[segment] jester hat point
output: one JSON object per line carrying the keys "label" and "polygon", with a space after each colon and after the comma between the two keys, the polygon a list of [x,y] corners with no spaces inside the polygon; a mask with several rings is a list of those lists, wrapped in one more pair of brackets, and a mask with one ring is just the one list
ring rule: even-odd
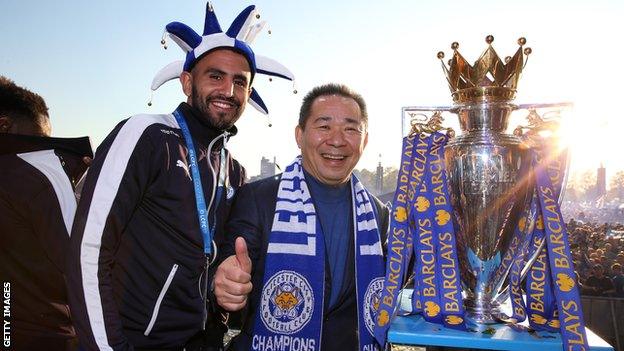
{"label": "jester hat point", "polygon": [[[191,28],[181,22],[172,22],[165,26],[165,36],[169,36],[187,54],[184,61],[175,61],[162,68],[153,79],[150,90],[154,91],[167,81],[178,78],[183,71],[190,72],[194,65],[206,54],[218,48],[225,48],[230,49],[244,56],[248,62],[251,70],[252,78],[257,74],[263,74],[293,80],[294,76],[287,68],[276,61],[267,57],[255,54],[250,45],[265,25],[265,21],[254,23],[259,16],[254,5],[248,6],[234,20],[227,31],[223,33],[210,1],[206,7],[206,15],[203,35],[199,35]],[[248,101],[251,105],[264,114],[268,114],[268,109],[256,90],[252,88]]]}

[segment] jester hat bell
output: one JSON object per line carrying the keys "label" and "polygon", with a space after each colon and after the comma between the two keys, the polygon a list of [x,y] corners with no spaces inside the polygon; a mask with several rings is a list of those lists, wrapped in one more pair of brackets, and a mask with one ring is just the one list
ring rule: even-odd
{"label": "jester hat bell", "polygon": [[[254,5],[248,6],[238,15],[225,33],[222,30],[210,2],[207,3],[204,31],[201,36],[188,26],[179,22],[170,22],[165,29],[165,37],[167,35],[185,51],[186,57],[184,61],[175,61],[162,68],[153,79],[150,90],[154,91],[167,81],[178,78],[183,71],[190,72],[194,65],[206,54],[218,48],[228,48],[237,52],[244,56],[248,62],[251,70],[252,78],[257,74],[263,74],[293,80],[294,76],[286,67],[274,60],[254,53],[250,45],[265,25],[265,21],[254,23],[259,16]],[[262,113],[268,114],[268,109],[256,90],[252,88],[248,102]]]}

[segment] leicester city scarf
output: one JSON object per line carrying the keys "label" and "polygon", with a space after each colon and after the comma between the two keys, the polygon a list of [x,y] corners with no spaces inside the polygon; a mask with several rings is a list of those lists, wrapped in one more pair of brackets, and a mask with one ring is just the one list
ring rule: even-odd
{"label": "leicester city scarf", "polygon": [[[325,269],[325,256],[324,237],[304,175],[300,156],[286,168],[279,185],[275,213],[267,251],[261,298],[255,320],[251,349],[265,351],[282,350],[320,350],[323,318]],[[373,338],[375,315],[383,285],[384,269],[382,246],[370,196],[356,177],[352,175],[351,184],[353,202],[356,288],[357,292],[359,350],[372,350],[379,349]]]}

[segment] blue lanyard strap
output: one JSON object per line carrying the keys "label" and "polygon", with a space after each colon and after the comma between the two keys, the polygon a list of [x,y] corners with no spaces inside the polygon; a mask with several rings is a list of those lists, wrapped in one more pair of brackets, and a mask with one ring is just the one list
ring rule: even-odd
{"label": "blue lanyard strap", "polygon": [[197,156],[193,141],[187,124],[183,116],[176,110],[173,114],[183,134],[187,147],[188,151],[193,184],[200,227],[203,239],[204,253],[209,257],[212,253],[212,239],[213,235],[208,222],[208,213],[202,185],[200,175],[199,168],[197,162]]}

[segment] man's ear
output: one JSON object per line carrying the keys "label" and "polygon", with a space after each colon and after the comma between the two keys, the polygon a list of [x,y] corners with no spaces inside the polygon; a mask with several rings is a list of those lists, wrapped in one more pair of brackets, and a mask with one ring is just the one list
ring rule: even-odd
{"label": "man's ear", "polygon": [[190,97],[192,93],[192,76],[189,72],[183,71],[180,75],[180,80],[184,94],[188,97]]}
{"label": "man's ear", "polygon": [[362,147],[363,151],[366,147],[368,142],[368,133],[366,130],[363,144],[363,149]]}
{"label": "man's ear", "polygon": [[295,134],[296,142],[299,148],[301,149],[301,147],[303,136],[303,130],[298,124],[295,129]]}
{"label": "man's ear", "polygon": [[9,117],[1,116],[0,119],[0,133],[8,133],[11,128],[13,124],[13,122]]}

